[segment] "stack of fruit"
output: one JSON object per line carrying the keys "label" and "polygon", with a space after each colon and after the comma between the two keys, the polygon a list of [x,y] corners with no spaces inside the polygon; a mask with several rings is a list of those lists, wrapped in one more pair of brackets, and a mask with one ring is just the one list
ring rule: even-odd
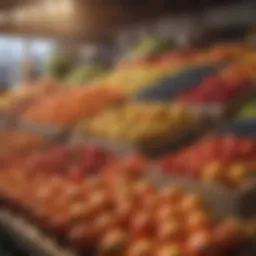
{"label": "stack of fruit", "polygon": [[225,68],[221,73],[221,75],[224,79],[233,81],[237,79],[242,79],[254,82],[256,81],[256,72],[255,74],[256,66],[256,51],[252,52],[250,52],[247,54],[243,56]]}
{"label": "stack of fruit", "polygon": [[128,55],[124,57],[124,61],[127,62],[131,62],[143,60],[148,60],[156,57],[163,54],[164,53],[173,49],[175,47],[174,46],[173,42],[168,39],[162,38],[146,38],[135,47],[132,51],[128,53]]}
{"label": "stack of fruit", "polygon": [[125,98],[122,92],[118,90],[114,90],[103,88],[99,88],[88,87],[84,88],[71,88],[61,92],[58,94],[47,98],[43,101],[29,109],[21,117],[26,121],[30,121],[36,123],[49,125],[69,126],[77,122],[82,119],[92,116],[103,110],[116,104],[121,103],[125,100]]}
{"label": "stack of fruit", "polygon": [[135,175],[145,173],[147,166],[147,162],[142,157],[134,155],[123,157],[119,161],[115,156],[115,155],[108,151],[96,146],[87,144],[76,143],[72,145],[53,145],[47,149],[35,152],[25,152],[21,155],[2,156],[0,163],[2,169],[12,170],[15,174],[17,170],[25,172],[28,176],[31,175],[60,175],[68,177],[72,180],[82,180],[85,176],[96,175],[104,171],[120,169],[124,170],[131,175]]}
{"label": "stack of fruit", "polygon": [[191,103],[195,104],[199,103],[218,104],[222,105],[231,101],[244,94],[252,89],[252,85],[246,81],[240,80],[230,82],[225,80],[218,76],[213,76],[206,79],[201,82],[199,86],[192,90],[181,95],[179,100],[186,103]]}
{"label": "stack of fruit", "polygon": [[38,81],[32,85],[25,85],[20,88],[22,89],[17,89],[17,91],[13,91],[6,94],[0,99],[0,111],[6,113],[18,115],[19,114],[26,110],[27,108],[32,107],[47,97],[55,94],[60,90],[60,86],[58,82],[54,80],[50,79],[43,79]]}
{"label": "stack of fruit", "polygon": [[119,67],[102,81],[101,85],[109,87],[119,88],[122,87],[127,94],[133,95],[153,85],[167,77],[169,77],[188,68],[226,62],[239,57],[248,52],[249,50],[246,46],[237,44],[232,45],[222,45],[203,51],[190,51],[168,52],[160,56],[154,58],[144,59],[140,59],[131,63],[123,64]]}
{"label": "stack of fruit", "polygon": [[168,77],[180,71],[186,67],[186,63],[185,59],[177,61],[176,59],[172,61],[160,63],[159,61],[154,61],[138,63],[132,65],[119,67],[101,81],[100,82],[99,86],[102,86],[110,88],[122,88],[125,92],[125,93],[129,95],[133,95],[142,90],[149,87],[154,85],[158,82],[162,80],[166,77]]}
{"label": "stack of fruit", "polygon": [[245,55],[252,51],[251,48],[242,43],[228,43],[224,44],[219,44],[215,45],[209,49],[204,51],[200,51],[195,61],[201,64],[218,63],[231,61]]}
{"label": "stack of fruit", "polygon": [[255,160],[256,154],[256,140],[249,138],[243,138],[232,136],[227,136],[213,137],[205,139],[190,147],[179,152],[168,155],[160,161],[160,169],[165,174],[170,174],[179,175],[196,178],[208,184],[214,183],[219,184],[223,184],[234,187],[239,187],[248,183],[250,178],[256,175],[256,164]]}
{"label": "stack of fruit", "polygon": [[199,118],[198,118],[191,112],[187,108],[180,105],[173,105],[161,103],[131,103],[119,108],[103,112],[88,122],[86,122],[79,127],[86,135],[90,135],[108,140],[138,147],[141,149],[154,149],[172,143],[177,143],[187,133],[191,134],[193,132],[197,131],[200,126]]}
{"label": "stack of fruit", "polygon": [[256,61],[247,61],[243,60],[231,65],[226,68],[219,74],[206,79],[201,82],[199,86],[192,90],[181,95],[180,100],[184,102],[197,104],[198,103],[222,104],[221,105],[230,103],[230,101],[234,100],[240,97],[253,90],[254,88],[253,84],[256,80],[255,74],[256,66]]}
{"label": "stack of fruit", "polygon": [[39,149],[50,146],[51,143],[43,139],[42,137],[25,132],[20,132],[16,131],[12,132],[7,132],[1,131],[0,134],[0,142],[1,140],[0,148],[0,152],[1,156],[8,155],[14,155],[29,152],[33,150]]}
{"label": "stack of fruit", "polygon": [[193,256],[226,255],[237,250],[244,238],[244,233],[239,223],[235,220],[217,221],[204,203],[199,195],[186,192],[178,188],[170,187],[158,189],[150,182],[140,177],[132,178],[119,170],[119,172],[110,172],[100,177],[89,178],[78,183],[64,177],[36,176],[28,180],[22,171],[15,175],[11,172],[0,172],[0,191],[2,200],[15,209],[23,212],[25,216],[45,230],[51,233],[77,250],[86,253],[90,251],[97,251],[100,256],[139,256],[144,255],[151,256],[175,256],[180,255]]}
{"label": "stack of fruit", "polygon": [[52,147],[45,151],[30,154],[25,157],[19,159],[16,163],[11,166],[11,169],[21,168],[35,176],[40,173],[58,174],[62,174],[75,179],[83,178],[87,174],[96,174],[111,161],[115,159],[113,155],[97,147],[81,144],[82,145],[77,144],[70,146],[58,146]]}

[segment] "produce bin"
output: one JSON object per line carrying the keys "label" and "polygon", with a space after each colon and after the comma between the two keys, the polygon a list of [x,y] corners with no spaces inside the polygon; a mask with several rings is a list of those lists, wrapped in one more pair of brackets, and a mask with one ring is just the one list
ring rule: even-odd
{"label": "produce bin", "polygon": [[207,130],[208,124],[201,115],[194,112],[184,106],[159,102],[157,104],[156,102],[148,104],[140,102],[132,102],[118,109],[116,109],[102,113],[91,120],[87,120],[79,125],[76,130],[82,139],[83,135],[85,139],[90,138],[101,144],[111,145],[112,149],[114,147],[122,151],[126,151],[122,149],[127,149],[145,154],[151,156],[157,156],[168,150],[177,148],[185,144],[199,136]]}
{"label": "produce bin", "polygon": [[151,175],[156,182],[162,186],[167,185],[173,185],[182,187],[200,194],[214,211],[218,217],[222,218],[229,216],[252,219],[256,216],[256,206],[254,202],[256,201],[256,179],[252,180],[250,184],[243,188],[238,190],[229,188],[223,186],[213,185],[204,184],[196,180],[191,179],[184,177],[172,175],[159,175],[159,171],[154,171]]}
{"label": "produce bin", "polygon": [[198,86],[203,79],[208,77],[213,74],[217,73],[220,68],[220,65],[213,65],[209,66],[205,66],[193,68],[180,72],[174,76],[167,78],[160,82],[152,86],[148,89],[146,89],[138,93],[134,98],[134,100],[141,101],[169,101],[173,100],[180,94],[185,91],[190,90]]}
{"label": "produce bin", "polygon": [[247,123],[235,123],[223,127],[212,134],[205,137],[201,140],[179,151],[168,154],[155,163],[156,169],[156,179],[165,182],[171,182],[171,184],[178,184],[192,189],[205,196],[206,200],[210,203],[220,216],[235,215],[247,218],[254,218],[256,215],[256,208],[254,203],[256,200],[256,191],[255,160],[254,154],[255,152],[255,142],[256,124],[251,125]]}

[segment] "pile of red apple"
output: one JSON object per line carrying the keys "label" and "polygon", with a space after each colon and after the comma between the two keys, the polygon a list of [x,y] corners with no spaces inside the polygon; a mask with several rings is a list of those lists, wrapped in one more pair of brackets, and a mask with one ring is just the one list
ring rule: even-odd
{"label": "pile of red apple", "polygon": [[122,172],[110,171],[103,174],[99,177],[88,178],[78,183],[71,180],[64,176],[51,176],[43,174],[29,178],[22,172],[9,171],[11,172],[0,172],[0,194],[3,201],[17,211],[21,212],[40,227],[65,243],[82,252],[97,250],[100,256],[215,256],[228,255],[239,247],[244,238],[244,234],[240,224],[235,219],[222,222],[216,221],[199,195],[186,192],[178,188],[168,187],[160,190],[147,180],[126,175]]}
{"label": "pile of red apple", "polygon": [[0,131],[0,155],[4,156],[5,155],[18,155],[30,152],[34,150],[37,150],[51,146],[52,143],[48,140],[45,140],[43,137],[36,134],[32,134],[28,132],[18,131]]}
{"label": "pile of red apple", "polygon": [[206,79],[201,82],[196,88],[189,91],[180,96],[180,101],[188,103],[202,103],[223,104],[228,103],[232,100],[236,99],[238,97],[242,94],[244,94],[250,90],[252,86],[247,81],[243,79],[229,80],[224,79],[219,76],[213,76]]}
{"label": "pile of red apple", "polygon": [[256,140],[251,138],[238,137],[231,135],[227,135],[225,136],[215,136],[207,138],[189,147],[178,152],[166,156],[160,160],[160,168],[163,173],[179,175],[197,178],[207,183],[218,183],[238,187],[248,182],[250,177],[256,175]]}
{"label": "pile of red apple", "polygon": [[101,88],[98,86],[93,87],[80,87],[70,88],[48,97],[41,101],[37,104],[32,106],[25,111],[20,117],[22,120],[41,124],[50,125],[65,126],[63,127],[71,126],[84,119],[89,118],[108,108],[121,103],[125,101],[126,97],[121,90],[117,89]]}
{"label": "pile of red apple", "polygon": [[123,157],[119,159],[113,154],[110,152],[97,146],[84,143],[71,145],[56,145],[45,150],[18,155],[0,158],[0,168],[6,170],[18,170],[23,172],[29,176],[40,175],[43,173],[49,175],[65,175],[71,179],[79,181],[87,176],[94,175],[107,171],[116,169],[120,169],[128,173],[132,176],[136,176],[142,174],[146,171],[147,165],[146,160],[142,157],[134,155]]}
{"label": "pile of red apple", "polygon": [[115,158],[112,154],[95,146],[88,145],[84,144],[78,144],[69,146],[64,145],[54,146],[44,151],[34,152],[21,157],[14,157],[9,169],[18,169],[31,175],[36,175],[39,173],[60,174],[64,174],[72,178],[83,178],[85,175],[98,173],[101,169],[108,165]]}

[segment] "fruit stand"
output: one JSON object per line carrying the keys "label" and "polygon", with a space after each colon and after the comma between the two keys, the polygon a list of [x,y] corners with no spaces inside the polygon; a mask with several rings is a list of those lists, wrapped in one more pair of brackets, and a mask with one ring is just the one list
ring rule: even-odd
{"label": "fruit stand", "polygon": [[[256,132],[253,111],[244,111],[245,94],[249,94],[254,102],[256,61],[254,49],[242,43],[219,45],[189,52],[180,50],[170,50],[152,58],[128,61],[118,65],[105,75],[83,85],[65,86],[63,82],[41,82],[39,86],[3,96],[1,100],[0,137],[0,224],[22,244],[32,249],[32,255],[76,255],[127,256],[255,256],[255,227],[248,230],[246,222],[255,221],[256,179]],[[221,118],[217,118],[209,111],[214,106],[220,109]],[[245,112],[250,121],[240,116]],[[225,108],[233,108],[227,116]],[[238,121],[244,124],[233,126]]]}

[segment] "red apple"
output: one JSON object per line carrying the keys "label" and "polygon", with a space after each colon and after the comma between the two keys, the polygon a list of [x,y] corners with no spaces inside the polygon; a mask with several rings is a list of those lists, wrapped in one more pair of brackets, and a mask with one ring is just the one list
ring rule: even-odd
{"label": "red apple", "polygon": [[156,254],[154,255],[159,256],[182,256],[186,255],[187,256],[184,252],[180,244],[171,243],[167,243],[165,244],[164,244],[158,248],[157,247]]}
{"label": "red apple", "polygon": [[97,217],[94,222],[94,225],[97,236],[97,238],[102,238],[102,237],[108,230],[113,229],[118,226],[117,223],[117,219],[114,213],[103,213],[98,216]]}
{"label": "red apple", "polygon": [[138,212],[137,214],[133,215],[131,222],[130,227],[131,232],[137,236],[151,236],[153,235],[155,231],[154,220],[151,214],[152,213],[144,212]]}
{"label": "red apple", "polygon": [[110,230],[106,233],[101,242],[99,247],[100,255],[105,256],[117,256],[124,255],[127,249],[129,241],[127,234],[123,230],[116,228],[111,230]]}
{"label": "red apple", "polygon": [[185,213],[195,209],[200,209],[204,208],[204,203],[200,195],[191,193],[189,194],[184,196],[180,204],[181,210]]}
{"label": "red apple", "polygon": [[145,171],[147,167],[147,164],[145,159],[140,156],[134,156],[121,160],[123,161],[122,166],[126,172],[127,172],[131,175],[135,177],[141,176]]}
{"label": "red apple", "polygon": [[235,163],[230,166],[227,174],[228,178],[228,181],[233,185],[237,186],[241,185],[245,182],[249,175],[249,171],[247,166],[245,165],[247,164],[239,163]]}
{"label": "red apple", "polygon": [[129,249],[128,250],[127,256],[153,256],[154,254],[154,248],[153,243],[151,240],[144,238],[140,239],[139,239],[132,243]]}
{"label": "red apple", "polygon": [[142,197],[142,198],[146,195],[150,194],[154,194],[156,191],[156,187],[153,185],[154,184],[146,180],[141,180],[136,182],[135,183],[133,189],[134,194],[138,196],[138,197]]}
{"label": "red apple", "polygon": [[91,177],[87,179],[86,182],[86,186],[88,190],[88,191],[95,190],[95,189],[100,190],[105,188],[105,184],[103,180],[104,179],[102,179],[98,177]]}
{"label": "red apple", "polygon": [[92,205],[96,211],[99,211],[108,209],[112,209],[113,207],[113,203],[109,194],[107,191],[102,190],[100,191],[96,191],[89,196],[88,200]]}
{"label": "red apple", "polygon": [[191,235],[188,239],[186,245],[186,256],[205,256],[203,255],[212,256],[221,255],[216,247],[216,246],[213,240],[212,234],[207,231],[199,231],[201,232],[196,232],[192,234]]}
{"label": "red apple", "polygon": [[123,227],[127,227],[132,216],[133,212],[133,207],[132,203],[125,201],[118,205],[115,211],[116,217],[117,220],[119,224]]}
{"label": "red apple", "polygon": [[79,223],[71,227],[71,228],[68,232],[67,238],[72,247],[73,247],[76,249],[83,251],[85,251],[94,247],[96,242],[95,236],[96,237],[95,231],[93,227],[90,222],[86,222],[84,223]]}
{"label": "red apple", "polygon": [[237,152],[239,147],[239,144],[235,136],[227,136],[229,137],[225,137],[222,139],[221,146],[222,150],[221,151],[221,159],[223,159],[225,161],[231,161],[236,159]]}
{"label": "red apple", "polygon": [[216,183],[220,183],[222,184],[227,181],[226,180],[225,167],[220,161],[214,161],[216,162],[211,162],[204,166],[201,172],[201,177],[202,181],[208,184]]}
{"label": "red apple", "polygon": [[207,212],[200,210],[194,210],[196,211],[191,211],[187,217],[186,222],[186,227],[189,232],[192,232],[205,229],[210,229],[212,226],[213,221],[212,220],[210,216]]}
{"label": "red apple", "polygon": [[180,188],[176,187],[166,187],[160,192],[160,196],[163,201],[169,204],[174,204],[178,202],[182,197],[183,196],[183,192]]}
{"label": "red apple", "polygon": [[174,205],[173,205],[164,204],[160,206],[158,207],[160,208],[156,209],[156,220],[160,222],[172,220],[178,221],[182,221],[183,217],[184,217],[183,213],[180,208]]}
{"label": "red apple", "polygon": [[243,238],[243,233],[241,228],[238,222],[233,220],[229,220],[217,226],[217,227],[214,234],[215,235],[215,239],[218,245],[222,248],[226,250],[231,250],[237,248],[240,244]]}
{"label": "red apple", "polygon": [[173,221],[165,221],[158,224],[156,234],[158,240],[163,242],[174,241],[179,241],[184,238],[184,230],[183,225],[177,222]]}
{"label": "red apple", "polygon": [[88,221],[92,220],[95,216],[97,211],[92,203],[88,202],[78,202],[71,205],[70,206],[68,210],[69,214],[74,221]]}

